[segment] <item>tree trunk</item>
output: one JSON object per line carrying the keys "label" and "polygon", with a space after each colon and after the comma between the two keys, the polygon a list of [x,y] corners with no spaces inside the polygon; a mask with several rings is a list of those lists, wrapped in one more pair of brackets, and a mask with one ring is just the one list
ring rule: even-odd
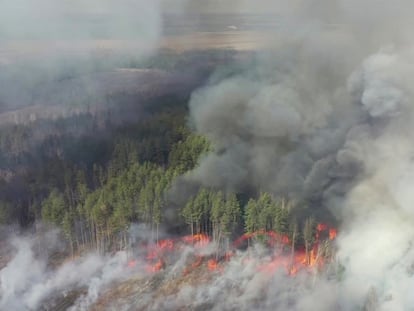
{"label": "tree trunk", "polygon": [[294,265],[295,253],[295,247],[296,233],[297,229],[296,231],[296,226],[295,226],[292,236],[291,254],[291,260],[289,272],[291,271]]}

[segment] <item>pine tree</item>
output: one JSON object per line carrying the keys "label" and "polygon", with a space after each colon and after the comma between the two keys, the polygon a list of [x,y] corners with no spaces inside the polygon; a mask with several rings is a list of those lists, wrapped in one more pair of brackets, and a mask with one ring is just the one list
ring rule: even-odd
{"label": "pine tree", "polygon": [[274,217],[273,222],[273,230],[281,234],[288,234],[289,218],[291,207],[284,199],[281,199],[275,206],[275,210],[273,216]]}
{"label": "pine tree", "polygon": [[294,259],[295,261],[295,248],[298,237],[298,224],[296,219],[293,219],[289,224],[288,229],[289,237],[291,244],[291,265],[290,269],[292,269],[294,264],[295,264]]}
{"label": "pine tree", "polygon": [[198,193],[194,199],[193,206],[194,211],[196,216],[196,221],[197,233],[208,233],[208,225],[210,218],[210,194],[208,190],[204,188],[202,188]]}
{"label": "pine tree", "polygon": [[183,209],[182,209],[181,213],[187,225],[189,225],[191,230],[191,235],[194,235],[195,231],[195,223],[196,225],[198,215],[196,213],[194,209],[194,198],[190,198],[187,202]]}
{"label": "pine tree", "polygon": [[310,264],[311,258],[311,254],[310,252],[315,241],[315,222],[313,218],[314,217],[310,217],[305,220],[305,221],[303,229],[303,236],[305,247],[306,258],[307,264]]}
{"label": "pine tree", "polygon": [[63,222],[63,218],[65,213],[65,204],[66,206],[65,200],[63,194],[56,189],[54,189],[49,195],[47,199],[43,202],[42,207],[42,219],[47,222],[51,223],[58,226],[61,226]]}
{"label": "pine tree", "polygon": [[259,224],[259,229],[266,230],[266,231],[274,229],[273,228],[273,223],[276,206],[276,205],[272,197],[269,193],[263,192],[262,192],[258,200],[257,201],[257,208],[259,212],[259,216],[258,220]]}
{"label": "pine tree", "polygon": [[212,226],[213,236],[213,240],[219,243],[222,234],[221,229],[220,221],[222,217],[225,203],[223,193],[220,191],[216,192],[211,194],[211,216]]}
{"label": "pine tree", "polygon": [[260,229],[259,228],[259,216],[260,218],[257,201],[253,199],[250,199],[247,204],[245,208],[245,229],[247,233],[251,233],[255,232]]}
{"label": "pine tree", "polygon": [[234,233],[239,223],[241,218],[241,214],[240,205],[235,194],[233,193],[232,193],[227,196],[226,201],[225,208],[223,216],[223,220],[222,227],[224,232],[227,237],[231,236],[232,233]]}

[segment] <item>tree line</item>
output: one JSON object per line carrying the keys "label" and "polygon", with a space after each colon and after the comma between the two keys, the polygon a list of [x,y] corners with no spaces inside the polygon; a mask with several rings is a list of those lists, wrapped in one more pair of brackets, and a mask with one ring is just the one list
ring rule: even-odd
{"label": "tree line", "polygon": [[[0,223],[6,224],[17,221],[24,225],[41,221],[60,228],[73,253],[87,249],[95,249],[102,253],[129,247],[129,231],[133,223],[143,223],[149,230],[153,241],[159,240],[160,228],[166,225],[165,213],[170,203],[167,196],[175,179],[197,166],[200,157],[213,149],[207,139],[192,132],[187,126],[185,105],[170,98],[163,105],[147,110],[145,119],[128,123],[112,123],[109,115],[101,121],[89,113],[72,116],[70,120],[40,120],[31,125],[15,125],[0,132],[0,169],[4,170],[0,179]],[[273,231],[288,237],[293,247],[302,245],[308,254],[315,242],[316,221],[313,217],[298,218],[297,204],[281,197],[276,197],[266,191],[252,194],[224,192],[220,189],[200,187],[196,192],[189,196],[181,206],[176,207],[177,225],[183,234],[208,234],[220,247],[227,248],[232,239],[242,234],[263,231]],[[30,143],[34,139],[40,139],[38,144]]]}

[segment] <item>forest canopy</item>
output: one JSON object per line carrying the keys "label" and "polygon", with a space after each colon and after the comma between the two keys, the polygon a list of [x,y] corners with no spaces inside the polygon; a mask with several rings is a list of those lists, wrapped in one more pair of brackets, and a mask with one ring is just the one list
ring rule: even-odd
{"label": "forest canopy", "polygon": [[[310,249],[317,222],[307,213],[303,202],[295,202],[258,189],[238,192],[195,184],[183,196],[184,200],[174,200],[173,185],[189,172],[196,168],[201,158],[214,151],[215,146],[206,137],[195,132],[188,121],[188,103],[192,88],[186,92],[173,91],[164,95],[153,95],[144,101],[125,93],[112,94],[108,97],[106,110],[98,112],[88,109],[72,115],[55,118],[39,118],[30,122],[4,125],[0,133],[0,224],[18,224],[26,230],[39,223],[60,228],[63,236],[70,246],[72,253],[93,248],[103,253],[130,247],[129,232],[133,224],[143,224],[151,234],[151,239],[156,242],[166,230],[171,234],[205,234],[224,247],[234,238],[244,233],[264,232],[271,231],[286,236],[294,243],[299,243]],[[188,56],[159,55],[140,63],[130,61],[127,66],[133,68],[145,67],[151,69],[159,63],[162,69],[176,70],[192,60],[205,65],[197,69],[203,75],[212,70],[225,58],[231,57],[229,52],[222,54],[210,51]],[[221,76],[238,69],[230,62],[227,68],[215,72]]]}

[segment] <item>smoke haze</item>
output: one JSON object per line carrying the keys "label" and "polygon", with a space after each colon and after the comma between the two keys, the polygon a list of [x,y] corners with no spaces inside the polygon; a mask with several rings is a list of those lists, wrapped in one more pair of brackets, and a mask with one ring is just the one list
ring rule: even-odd
{"label": "smoke haze", "polygon": [[[274,39],[271,49],[257,53],[254,60],[233,75],[213,75],[207,85],[193,93],[190,103],[190,122],[196,131],[210,138],[215,150],[202,159],[197,168],[180,179],[185,185],[194,184],[233,191],[266,191],[307,203],[310,209],[330,212],[340,225],[337,257],[344,269],[342,279],[339,283],[326,276],[315,277],[301,274],[293,279],[277,274],[267,279],[249,266],[239,264],[243,254],[231,261],[223,274],[202,286],[181,287],[178,296],[154,300],[152,310],[165,310],[188,306],[188,302],[215,310],[356,310],[409,310],[414,304],[411,292],[414,288],[414,198],[411,186],[414,182],[414,146],[412,137],[414,120],[413,92],[414,72],[414,49],[410,32],[413,25],[414,4],[408,0],[385,1],[379,0],[289,1],[260,1],[259,6],[279,13],[281,25],[272,32]],[[41,1],[35,8],[26,1],[6,1],[0,15],[0,36],[5,38],[58,37],[63,33],[70,37],[94,38],[97,32],[88,25],[73,27],[66,17],[77,10],[102,14],[98,19],[98,37],[139,37],[146,47],[154,47],[160,36],[162,22],[160,4],[155,1],[135,1],[133,7],[140,17],[133,16],[129,6],[110,1],[69,4],[60,2]],[[13,260],[0,271],[1,287],[0,306],[5,309],[23,310],[38,307],[40,301],[54,290],[62,289],[73,284],[87,285],[105,279],[109,282],[124,274],[116,269],[105,273],[107,265],[118,267],[118,255],[111,259],[89,257],[76,264],[65,265],[50,275],[44,263],[35,261],[29,243],[18,239],[13,243],[18,250]],[[80,311],[97,299],[91,289],[83,300],[78,301]],[[255,4],[247,1],[239,1],[236,10],[247,11]],[[81,280],[69,277],[74,269]],[[201,7],[187,0],[183,5]],[[111,18],[109,13],[127,18]],[[17,24],[15,17],[24,21]],[[264,300],[257,300],[263,294]]]}
{"label": "smoke haze", "polygon": [[7,39],[55,39],[59,40],[68,39],[121,39],[127,37],[132,37],[140,40],[142,44],[151,44],[159,38],[162,25],[160,3],[156,1],[115,1],[110,0],[100,1],[62,1],[58,2],[47,0],[26,1],[28,0],[10,1],[2,1],[0,32],[1,36]]}
{"label": "smoke haze", "polygon": [[[130,254],[125,251],[121,251],[111,255],[103,256],[96,253],[91,253],[81,257],[68,259],[58,264],[53,264],[53,257],[57,254],[64,254],[65,246],[58,231],[47,231],[34,237],[11,234],[8,240],[13,257],[0,272],[0,310],[49,310],[53,308],[56,300],[63,299],[75,292],[74,300],[67,306],[69,310],[88,310],[91,305],[96,302],[101,291],[105,290],[109,284],[126,279],[132,274],[136,277],[143,277],[148,275],[144,265],[137,265],[133,268],[127,265]],[[146,239],[145,234],[139,236],[140,239]],[[131,237],[135,236],[136,232],[131,232]],[[139,233],[146,233],[141,229]]]}
{"label": "smoke haze", "polygon": [[[389,2],[388,1],[303,1],[294,9],[285,11],[285,25],[277,33],[273,50],[258,54],[255,61],[240,72],[224,79],[212,79],[209,85],[195,92],[190,101],[191,123],[198,132],[206,136],[212,141],[215,151],[204,158],[196,169],[183,178],[188,182],[195,182],[201,185],[239,191],[247,189],[263,190],[307,202],[315,210],[323,208],[336,216],[342,231],[338,243],[338,257],[345,266],[345,276],[335,297],[342,310],[353,310],[364,305],[364,300],[370,292],[379,310],[407,310],[413,305],[408,292],[412,288],[413,240],[412,195],[409,189],[414,181],[412,172],[414,151],[412,138],[413,110],[413,47],[409,33],[412,23],[412,3],[408,1]],[[301,306],[301,310],[316,309]]]}

